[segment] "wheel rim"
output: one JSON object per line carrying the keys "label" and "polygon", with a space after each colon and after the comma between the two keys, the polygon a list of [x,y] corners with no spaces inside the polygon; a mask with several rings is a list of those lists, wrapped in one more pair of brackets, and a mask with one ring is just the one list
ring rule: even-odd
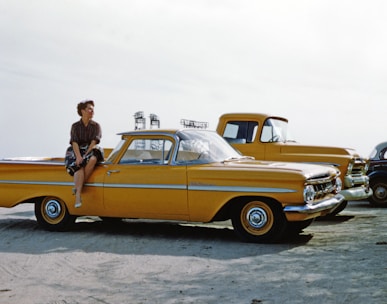
{"label": "wheel rim", "polygon": [[57,224],[61,222],[64,219],[65,215],[65,206],[63,202],[58,199],[54,198],[45,198],[41,205],[41,213],[44,219],[47,223],[53,224]]}
{"label": "wheel rim", "polygon": [[241,214],[241,222],[245,230],[254,235],[263,235],[267,233],[273,226],[274,220],[274,216],[272,211],[270,207],[266,203],[257,201],[252,201],[254,202],[250,202],[243,207]]}
{"label": "wheel rim", "polygon": [[377,201],[384,202],[386,201],[387,196],[387,192],[386,185],[382,184],[377,184],[374,188],[374,197],[375,197]]}

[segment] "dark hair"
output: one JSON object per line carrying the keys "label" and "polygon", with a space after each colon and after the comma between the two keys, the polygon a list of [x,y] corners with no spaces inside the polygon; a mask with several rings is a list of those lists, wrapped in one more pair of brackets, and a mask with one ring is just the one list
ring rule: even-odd
{"label": "dark hair", "polygon": [[77,108],[77,112],[79,116],[82,116],[82,114],[81,110],[87,109],[86,108],[88,104],[89,104],[93,106],[94,108],[94,101],[92,100],[87,100],[83,101],[79,103],[78,102]]}

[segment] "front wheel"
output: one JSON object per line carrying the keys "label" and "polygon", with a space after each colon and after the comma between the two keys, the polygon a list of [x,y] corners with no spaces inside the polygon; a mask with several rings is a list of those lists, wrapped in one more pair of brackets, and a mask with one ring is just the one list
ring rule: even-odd
{"label": "front wheel", "polygon": [[35,214],[38,224],[45,229],[51,231],[62,231],[67,229],[71,225],[75,222],[76,217],[71,215],[70,215],[64,202],[58,198],[54,197],[44,197],[44,198],[35,203]]}
{"label": "front wheel", "polygon": [[243,240],[249,242],[274,242],[279,240],[283,236],[287,226],[287,221],[280,204],[272,201],[260,200],[253,200],[235,205],[231,217],[235,233]]}
{"label": "front wheel", "polygon": [[387,207],[387,181],[384,179],[377,179],[375,180],[370,182],[370,185],[373,192],[372,196],[369,197],[369,200],[370,204],[376,207]]}

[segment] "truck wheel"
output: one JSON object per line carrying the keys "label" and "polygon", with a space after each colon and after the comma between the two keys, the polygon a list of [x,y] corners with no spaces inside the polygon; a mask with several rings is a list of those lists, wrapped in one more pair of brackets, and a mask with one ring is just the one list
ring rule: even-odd
{"label": "truck wheel", "polygon": [[259,200],[254,200],[235,205],[231,218],[235,233],[243,240],[249,242],[274,242],[279,240],[284,234],[287,225],[287,221],[280,205],[274,202]]}
{"label": "truck wheel", "polygon": [[369,200],[370,204],[376,207],[387,207],[387,181],[383,179],[377,179],[370,182],[370,185],[373,192],[372,196],[369,197]]}
{"label": "truck wheel", "polygon": [[66,230],[69,226],[75,222],[76,217],[71,215],[70,215],[64,202],[58,198],[54,197],[44,197],[44,198],[35,203],[35,214],[38,224],[45,229],[51,231],[62,231]]}

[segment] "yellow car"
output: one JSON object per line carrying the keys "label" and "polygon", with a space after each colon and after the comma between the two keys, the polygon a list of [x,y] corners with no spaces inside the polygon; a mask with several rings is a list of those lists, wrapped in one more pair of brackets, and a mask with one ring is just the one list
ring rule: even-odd
{"label": "yellow car", "polygon": [[76,217],[85,215],[98,216],[104,219],[156,219],[201,222],[221,221],[231,219],[235,232],[242,240],[252,242],[268,242],[277,241],[290,232],[299,232],[310,224],[314,218],[333,212],[342,202],[340,174],[336,168],[325,166],[293,163],[256,161],[239,153],[214,131],[186,129],[184,130],[146,130],[121,133],[121,140],[106,160],[97,167],[85,186],[82,195],[83,203],[81,208],[74,208],[74,198],[72,194],[73,180],[65,171],[63,159],[9,159],[0,161],[0,207],[12,207],[21,203],[34,203],[36,216],[38,224],[47,230],[64,230],[74,223]]}

